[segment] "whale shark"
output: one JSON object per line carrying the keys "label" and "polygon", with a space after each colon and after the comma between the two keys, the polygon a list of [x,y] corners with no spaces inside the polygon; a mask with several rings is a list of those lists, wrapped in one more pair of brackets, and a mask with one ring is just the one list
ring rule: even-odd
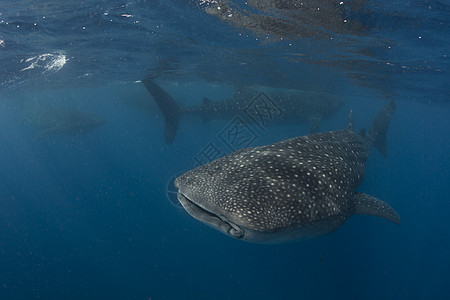
{"label": "whale shark", "polygon": [[[232,98],[219,101],[213,101],[208,98],[203,98],[203,104],[189,107],[182,107],[162,88],[152,80],[150,76],[148,76],[142,80],[144,85],[160,109],[165,119],[165,137],[167,145],[172,143],[176,135],[181,117],[187,115],[200,117],[205,122],[212,120],[230,120],[246,110],[250,104],[261,92],[256,89],[240,86],[235,88],[235,93]],[[340,109],[344,103],[339,96],[334,94],[310,91],[294,90],[289,90],[275,91],[271,90],[264,94],[276,107],[280,117],[274,118],[269,122],[272,124],[293,124],[306,123],[310,125],[310,133],[317,132],[322,121],[330,117]],[[248,119],[249,123],[255,123],[259,121],[254,119]]]}
{"label": "whale shark", "polygon": [[203,10],[208,14],[216,17],[220,20],[233,26],[267,38],[267,36],[282,37],[300,37],[329,38],[334,33],[339,34],[358,35],[362,35],[367,26],[362,24],[357,18],[351,16],[357,11],[361,12],[365,0],[353,1],[350,3],[346,3],[327,0],[309,0],[303,1],[281,0],[253,0],[245,1],[243,5],[239,1],[223,0],[217,0],[215,1],[204,1]]}
{"label": "whale shark", "polygon": [[242,149],[198,167],[178,177],[174,183],[178,191],[177,197],[182,206],[191,216],[231,237],[250,242],[271,243],[310,238],[329,233],[339,228],[350,217],[355,214],[365,214],[377,216],[388,220],[396,224],[400,224],[400,216],[391,206],[376,197],[357,191],[365,176],[365,167],[371,145],[380,151],[383,156],[387,155],[386,142],[386,135],[391,119],[396,107],[393,101],[384,107],[375,119],[369,131],[355,132],[352,112],[347,129],[314,134],[293,138],[269,145]]}
{"label": "whale shark", "polygon": [[37,129],[38,131],[34,139],[35,141],[41,139],[48,134],[71,135],[80,135],[91,131],[105,123],[104,119],[92,113],[84,111],[74,107],[59,106],[48,104],[42,104],[35,102],[26,104],[22,114],[22,118],[24,122]]}

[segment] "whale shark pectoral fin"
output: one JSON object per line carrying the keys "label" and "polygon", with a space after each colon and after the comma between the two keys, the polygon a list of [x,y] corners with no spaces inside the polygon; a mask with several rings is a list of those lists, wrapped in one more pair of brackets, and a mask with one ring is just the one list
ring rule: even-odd
{"label": "whale shark pectoral fin", "polygon": [[358,192],[353,194],[354,200],[353,198],[354,210],[354,214],[364,214],[376,216],[381,217],[390,221],[396,224],[400,224],[401,222],[400,216],[398,214],[393,208],[386,203],[381,200],[367,194]]}

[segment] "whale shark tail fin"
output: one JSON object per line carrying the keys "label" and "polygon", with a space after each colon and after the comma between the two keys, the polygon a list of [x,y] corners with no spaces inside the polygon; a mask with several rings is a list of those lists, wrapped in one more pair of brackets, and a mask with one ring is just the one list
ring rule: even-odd
{"label": "whale shark tail fin", "polygon": [[165,138],[167,144],[171,144],[175,138],[182,112],[180,107],[172,97],[163,89],[153,81],[151,76],[148,76],[141,80],[142,82],[154,100],[161,111],[165,119]]}
{"label": "whale shark tail fin", "polygon": [[367,139],[370,145],[373,145],[385,158],[387,155],[387,149],[386,136],[389,125],[396,108],[394,101],[390,101],[377,116],[374,121],[369,131],[366,136]]}

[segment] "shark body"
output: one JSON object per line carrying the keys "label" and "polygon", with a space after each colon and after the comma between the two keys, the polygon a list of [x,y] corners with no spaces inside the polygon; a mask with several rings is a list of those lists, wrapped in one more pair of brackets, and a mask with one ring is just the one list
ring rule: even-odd
{"label": "shark body", "polygon": [[[205,122],[212,120],[230,120],[238,115],[248,109],[249,105],[261,92],[255,89],[238,87],[233,98],[217,101],[213,101],[205,97],[201,105],[186,107],[182,107],[163,89],[158,85],[149,77],[142,80],[142,81],[149,92],[164,115],[165,121],[165,135],[166,143],[171,144],[175,138],[181,117],[188,115],[200,117]],[[268,92],[264,94],[273,104],[276,109],[277,117],[272,119],[270,124],[291,124],[308,123],[310,126],[310,133],[317,132],[320,126],[321,121],[330,117],[335,113],[343,106],[343,102],[338,96],[333,94],[308,91],[294,90],[286,90],[279,92]],[[255,121],[250,119],[250,123]]]}
{"label": "shark body", "polygon": [[92,113],[83,111],[76,108],[54,106],[50,105],[46,106],[35,104],[25,109],[23,113],[23,120],[28,124],[35,128],[39,131],[34,140],[40,140],[45,136],[50,134],[65,135],[70,136],[83,134],[91,131],[104,124],[106,120]]}
{"label": "shark body", "polygon": [[331,232],[343,225],[348,218],[355,214],[367,214],[381,217],[400,225],[400,217],[394,209],[384,202],[372,196],[356,191],[363,181],[365,173],[365,165],[372,145],[386,156],[386,133],[396,105],[391,101],[378,115],[368,133],[362,131],[359,135],[354,131],[352,114],[348,129],[297,137],[266,146],[242,149],[185,173],[175,180],[175,185],[178,190],[178,200],[187,212],[195,218],[234,238],[254,242],[267,243],[314,237]]}

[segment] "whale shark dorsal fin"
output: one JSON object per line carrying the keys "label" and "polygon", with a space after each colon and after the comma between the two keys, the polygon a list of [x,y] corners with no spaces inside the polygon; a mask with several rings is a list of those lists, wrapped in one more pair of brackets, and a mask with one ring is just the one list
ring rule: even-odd
{"label": "whale shark dorsal fin", "polygon": [[250,101],[252,99],[256,96],[257,92],[256,90],[244,85],[240,84],[241,85],[235,85],[234,88],[235,92],[234,93],[234,98],[237,99],[241,99]]}
{"label": "whale shark dorsal fin", "polygon": [[309,118],[308,119],[310,126],[310,134],[317,133],[319,130],[321,122],[321,116],[319,115],[314,115]]}
{"label": "whale shark dorsal fin", "polygon": [[212,100],[206,97],[203,98],[203,103],[202,101],[203,106],[207,106],[211,105]]}
{"label": "whale shark dorsal fin", "polygon": [[350,110],[349,117],[349,122],[347,127],[347,131],[348,130],[353,132],[354,130],[354,119],[352,110]]}
{"label": "whale shark dorsal fin", "polygon": [[211,120],[211,115],[208,108],[209,107],[211,106],[213,101],[210,99],[206,97],[204,97],[202,103],[201,117],[201,118],[204,124],[205,123]]}
{"label": "whale shark dorsal fin", "polygon": [[396,224],[400,224],[401,222],[400,217],[396,211],[390,206],[386,203],[379,199],[364,193],[356,192],[353,196],[354,214],[364,214],[376,216],[381,217],[392,222]]}

